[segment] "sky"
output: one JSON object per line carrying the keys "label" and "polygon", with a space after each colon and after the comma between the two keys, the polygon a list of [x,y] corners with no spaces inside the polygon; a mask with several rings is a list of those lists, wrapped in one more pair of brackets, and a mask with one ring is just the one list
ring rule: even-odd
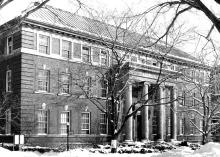
{"label": "sky", "polygon": [[[80,0],[85,5],[84,8],[94,9],[100,13],[109,14],[114,14],[119,16],[125,11],[129,10],[134,13],[138,13],[143,11],[157,3],[165,0]],[[181,23],[184,23],[184,27],[188,28],[190,27],[195,28],[197,32],[205,34],[209,31],[206,31],[210,29],[211,25],[210,21],[202,14],[197,11],[193,11],[181,17],[180,18]],[[4,8],[5,9],[0,10],[0,24],[4,23],[9,20],[20,14],[22,10],[24,10],[33,4],[33,2],[38,0],[15,0]],[[61,9],[69,11],[75,13],[77,9],[76,7],[77,5],[76,0],[52,0],[47,4]],[[199,40],[198,37],[197,39],[188,41],[182,45],[179,45],[180,48],[189,53],[195,53],[199,46],[196,46]],[[203,1],[209,8],[215,12],[220,15],[219,7],[213,2],[214,0],[209,1],[203,0]],[[217,43],[220,43],[219,34],[216,30],[212,34]],[[82,9],[76,13],[84,15],[84,10]],[[164,16],[164,20],[170,17],[166,15]],[[163,28],[163,23],[160,28]]]}

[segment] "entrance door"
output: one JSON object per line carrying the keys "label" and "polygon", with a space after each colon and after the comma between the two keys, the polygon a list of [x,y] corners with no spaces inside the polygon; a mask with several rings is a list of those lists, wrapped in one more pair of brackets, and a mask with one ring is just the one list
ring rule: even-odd
{"label": "entrance door", "polygon": [[137,141],[141,141],[142,137],[142,119],[140,114],[138,114],[136,118],[136,122],[137,128],[136,126],[137,131],[136,129],[137,135]]}

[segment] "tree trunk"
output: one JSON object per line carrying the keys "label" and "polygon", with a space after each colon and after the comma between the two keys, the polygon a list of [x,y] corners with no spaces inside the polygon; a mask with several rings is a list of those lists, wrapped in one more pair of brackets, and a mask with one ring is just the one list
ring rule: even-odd
{"label": "tree trunk", "polygon": [[118,139],[118,135],[119,134],[115,133],[112,135],[111,144],[111,153],[116,153],[117,151]]}
{"label": "tree trunk", "polygon": [[208,141],[208,134],[206,133],[205,132],[202,136],[202,145],[206,144]]}

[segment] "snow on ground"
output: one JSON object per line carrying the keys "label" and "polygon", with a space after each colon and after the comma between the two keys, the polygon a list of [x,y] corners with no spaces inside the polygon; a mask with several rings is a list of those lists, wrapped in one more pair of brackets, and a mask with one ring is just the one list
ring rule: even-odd
{"label": "snow on ground", "polygon": [[58,153],[52,152],[41,154],[38,152],[32,152],[10,151],[6,149],[0,147],[0,156],[3,157],[220,157],[220,144],[211,142],[203,146],[198,150],[194,151],[189,147],[176,147],[178,148],[170,151],[159,153],[136,154],[133,153],[129,154],[123,153],[125,154],[117,154],[119,153],[112,154],[110,153],[104,154],[96,152],[94,153],[88,151],[90,150],[80,149],[76,149],[66,152]]}

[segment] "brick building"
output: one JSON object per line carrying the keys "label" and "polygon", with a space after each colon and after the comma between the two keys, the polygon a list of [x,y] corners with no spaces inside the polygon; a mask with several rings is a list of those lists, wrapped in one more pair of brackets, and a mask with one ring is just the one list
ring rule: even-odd
{"label": "brick building", "polygon": [[[106,65],[106,67],[110,66],[112,62],[111,55],[105,48],[102,40],[100,40],[94,32],[97,30],[94,25],[97,21],[75,15],[65,11],[48,6],[46,6],[32,13],[20,21],[21,17],[16,18],[1,26],[0,31],[0,90],[12,95],[16,100],[12,109],[8,108],[4,119],[1,123],[2,127],[1,134],[15,134],[19,133],[25,135],[26,142],[35,145],[59,145],[66,142],[67,129],[69,129],[69,137],[70,143],[94,143],[110,141],[108,122],[105,115],[84,96],[83,92],[87,91],[100,98],[101,103],[105,104],[106,91],[98,79],[93,77],[93,71],[89,62],[96,66]],[[181,108],[182,104],[178,101],[171,101],[168,107],[164,105],[157,107],[147,107],[143,110],[138,112],[135,116],[129,118],[124,130],[123,129],[121,140],[126,141],[131,141],[147,139],[152,140],[181,140],[186,138],[197,141],[199,136],[190,124],[176,112],[171,112],[171,109]],[[126,58],[129,63],[130,68],[134,68],[137,70],[131,72],[128,78],[130,83],[128,85],[124,100],[124,109],[128,108],[141,94],[146,93],[154,86],[160,68],[157,63],[157,51],[151,52],[143,48],[141,48]],[[208,69],[196,61],[193,57],[186,53],[177,49],[173,49],[166,59],[163,69],[163,74],[171,74],[177,72],[181,67],[190,68],[197,74],[200,81],[204,81]],[[184,83],[177,79],[168,79],[157,91],[157,95],[162,103],[167,100],[163,99],[168,96],[170,100],[175,100],[183,92],[182,87]],[[68,81],[71,79],[76,79],[76,75],[72,75],[71,71],[77,71],[85,64],[87,70],[81,72],[85,74],[83,90],[81,90],[79,86],[73,85]],[[118,49],[123,52],[128,48],[121,46],[118,42]],[[91,89],[91,82],[96,82],[96,89]],[[147,94],[144,98],[154,101],[151,95]],[[187,103],[193,103],[191,100]],[[15,122],[11,119],[16,119]]]}

